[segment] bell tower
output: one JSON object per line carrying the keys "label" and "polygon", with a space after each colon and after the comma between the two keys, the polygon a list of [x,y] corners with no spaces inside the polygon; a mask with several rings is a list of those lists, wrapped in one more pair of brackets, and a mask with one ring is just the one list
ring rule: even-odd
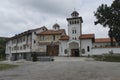
{"label": "bell tower", "polygon": [[59,30],[60,28],[59,23],[58,25],[57,23],[53,25],[53,30]]}
{"label": "bell tower", "polygon": [[77,11],[73,11],[71,14],[71,18],[67,18],[68,26],[68,34],[70,38],[70,40],[79,40],[79,37],[82,33],[82,24],[83,22],[82,17],[80,17],[78,12]]}

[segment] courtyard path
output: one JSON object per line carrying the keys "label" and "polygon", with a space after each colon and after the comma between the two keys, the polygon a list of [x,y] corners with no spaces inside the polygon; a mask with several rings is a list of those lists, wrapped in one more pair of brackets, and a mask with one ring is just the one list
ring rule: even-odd
{"label": "courtyard path", "polygon": [[64,60],[62,61],[63,58],[57,58],[56,57],[57,61],[51,62],[27,62],[27,61],[23,63],[18,63],[20,66],[16,68],[4,71],[0,71],[0,80],[120,80],[120,63],[107,62],[91,61],[87,61],[83,59],[82,58],[79,62],[76,57],[76,60],[73,60],[74,58],[71,59],[71,61],[66,61]]}

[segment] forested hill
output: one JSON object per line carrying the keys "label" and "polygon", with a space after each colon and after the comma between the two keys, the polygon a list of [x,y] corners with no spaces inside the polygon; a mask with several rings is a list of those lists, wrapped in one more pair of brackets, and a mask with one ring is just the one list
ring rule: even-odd
{"label": "forested hill", "polygon": [[0,37],[0,59],[3,58],[5,58],[5,48],[6,42],[8,38],[6,37]]}

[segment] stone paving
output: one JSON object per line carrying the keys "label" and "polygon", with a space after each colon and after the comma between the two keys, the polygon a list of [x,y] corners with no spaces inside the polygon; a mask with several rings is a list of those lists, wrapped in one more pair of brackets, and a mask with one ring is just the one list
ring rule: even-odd
{"label": "stone paving", "polygon": [[[26,62],[17,63],[13,62],[13,64],[19,64],[20,66],[16,68],[7,70],[5,71],[0,71],[0,80],[120,80],[120,63],[106,62],[93,61],[93,60],[85,58],[86,59],[78,57],[75,61],[75,58],[69,58],[69,60],[65,60],[68,58],[56,57],[54,62],[30,62],[24,61]],[[69,61],[70,60],[72,61]]]}

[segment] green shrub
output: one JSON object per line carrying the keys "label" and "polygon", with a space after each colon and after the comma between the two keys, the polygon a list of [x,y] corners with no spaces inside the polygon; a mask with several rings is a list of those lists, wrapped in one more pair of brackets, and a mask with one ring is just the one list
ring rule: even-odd
{"label": "green shrub", "polygon": [[101,55],[94,55],[92,56],[95,60],[100,61],[101,61],[103,56]]}
{"label": "green shrub", "polygon": [[18,66],[18,65],[6,64],[0,64],[0,71],[3,70],[10,69]]}
{"label": "green shrub", "polygon": [[37,61],[37,54],[33,54],[32,56],[33,58],[32,57],[33,62]]}
{"label": "green shrub", "polygon": [[120,55],[116,54],[104,54],[102,55],[94,55],[93,58],[98,61],[102,61],[115,62],[120,62]]}

